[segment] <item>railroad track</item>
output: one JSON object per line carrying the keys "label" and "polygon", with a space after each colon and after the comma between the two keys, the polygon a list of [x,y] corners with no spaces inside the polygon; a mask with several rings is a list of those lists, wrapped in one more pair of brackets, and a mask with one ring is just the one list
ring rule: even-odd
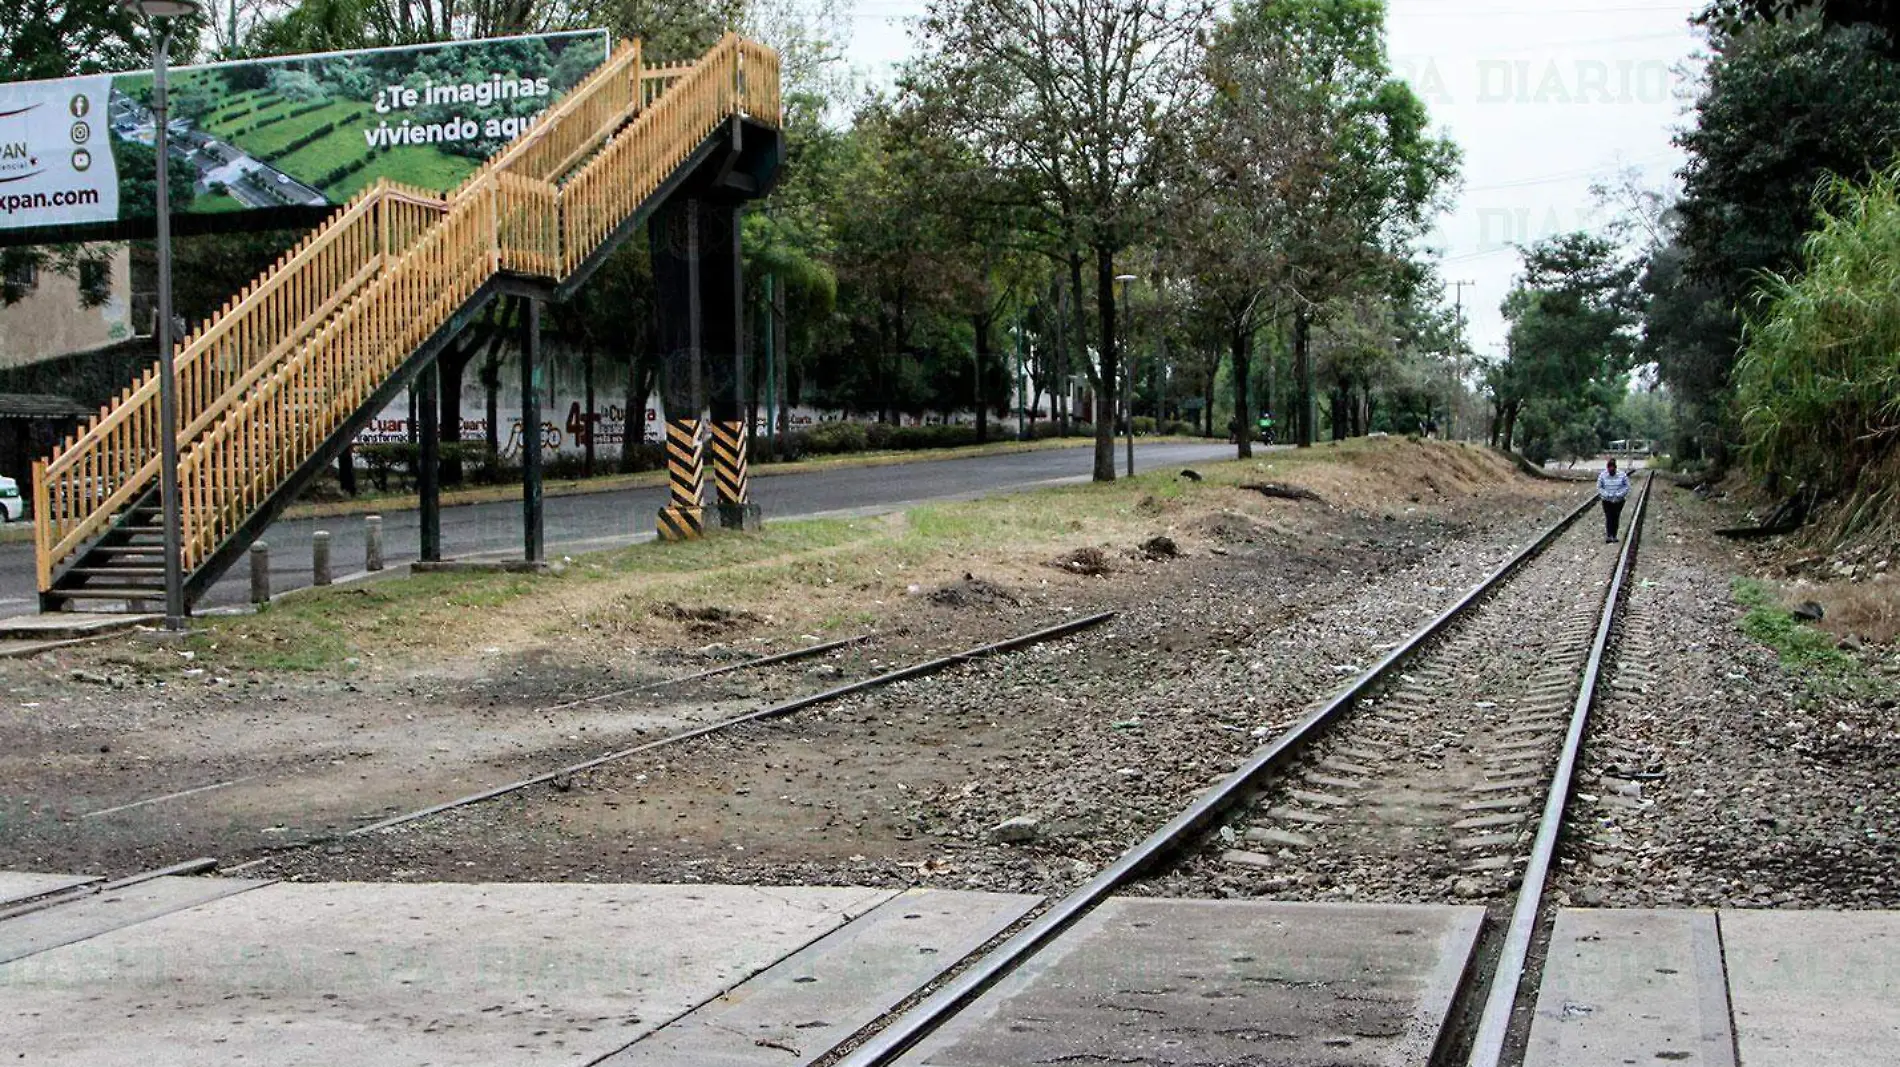
{"label": "railroad track", "polygon": [[[535,715],[596,706],[637,696],[667,698],[675,707],[693,700],[715,704],[748,700],[756,694],[751,690],[735,692],[718,687],[743,674],[796,664],[873,641],[878,636],[874,631],[777,653],[740,660],[708,668],[529,709]],[[262,770],[241,776],[190,785],[158,794],[136,797],[79,814],[81,821],[106,819],[215,793],[266,778],[275,784],[329,766],[332,761],[326,757],[274,770]]]}
{"label": "railroad track", "polygon": [[1562,743],[1616,561],[1594,523],[1579,521],[1375,689],[1356,700],[1261,789],[1259,799],[1224,825],[1208,846],[1170,871],[1162,890],[1170,895],[1223,895],[1290,899],[1422,902],[1502,899],[1522,872],[1537,812]]}
{"label": "railroad track", "polygon": [[[222,868],[222,873],[247,873],[282,855],[371,834],[508,795],[640,754],[733,730],[745,724],[784,716],[860,693],[1087,629],[1114,617],[1103,612],[969,649],[896,667],[869,661],[874,673],[860,677],[852,667],[809,673],[806,664],[876,642],[880,635],[871,632],[581,696],[521,710],[551,719],[576,710],[593,715],[631,713],[644,726],[621,732],[621,747],[582,758],[568,745],[554,754],[566,757],[547,770],[413,810],[358,821],[350,828],[292,836],[260,847],[238,845],[236,861]],[[176,840],[179,823],[230,791],[276,789],[316,781],[335,770],[335,760],[323,758],[121,799],[117,803],[80,813],[79,820],[103,834],[112,823],[130,819]],[[138,878],[165,841],[131,838],[121,847],[147,854],[127,875]],[[232,858],[230,844],[185,840],[185,846]],[[823,687],[813,688],[814,673]]]}
{"label": "railroad track", "polygon": [[[1542,906],[1542,894],[1591,700],[1646,509],[1645,484],[1612,569],[1607,546],[1591,543],[1590,503],[1580,506],[1342,690],[1323,702],[1078,890],[1052,903],[953,970],[903,1012],[862,1031],[857,1044],[825,1061],[846,1067],[890,1065],[1114,894],[1304,896],[1309,899],[1473,900],[1493,905],[1499,927],[1465,1000],[1485,1010],[1458,1042],[1473,1067],[1497,1067],[1505,1057]],[[347,831],[357,838],[477,804],[619,760],[1083,630],[1113,617],[1106,612],[776,704]],[[583,698],[567,706],[623,700],[629,690]],[[243,873],[275,858],[267,856],[220,872]],[[1383,862],[1389,869],[1376,883],[1361,873]],[[295,843],[304,849],[339,839],[334,835]],[[755,662],[714,669],[713,676],[745,669]],[[1578,566],[1585,556],[1603,562],[1596,571]]]}
{"label": "railroad track", "polygon": [[[221,874],[243,874],[269,863],[282,854],[368,836],[491,801],[658,750],[725,733],[749,724],[781,718],[870,690],[938,673],[959,665],[1001,655],[1088,630],[1115,618],[1115,611],[1092,614],[961,651],[886,670],[875,675],[735,714],[442,802],[391,816],[338,833],[304,838],[275,849],[265,856],[219,869]],[[774,665],[801,659],[868,639],[861,637],[832,642],[825,646],[725,666],[689,676],[598,694],[540,710],[552,711],[620,699],[645,690],[699,681],[755,666]]]}
{"label": "railroad track", "polygon": [[[1579,574],[1579,546],[1596,542],[1592,500],[1579,506],[1464,596],[1087,883],[963,966],[902,1012],[869,1029],[851,1051],[826,1061],[839,1067],[886,1067],[966,1008],[1110,897],[1133,890],[1150,895],[1282,895],[1291,888],[1325,899],[1474,899],[1494,905],[1486,964],[1467,975],[1461,999],[1478,1010],[1468,1031],[1440,1044],[1438,1063],[1454,1045],[1468,1067],[1500,1067],[1534,990],[1525,980],[1543,909],[1543,894],[1595,691],[1640,537],[1651,483],[1645,481],[1614,559]],[[1382,862],[1389,875],[1376,894],[1337,879],[1343,870],[1362,881]]]}

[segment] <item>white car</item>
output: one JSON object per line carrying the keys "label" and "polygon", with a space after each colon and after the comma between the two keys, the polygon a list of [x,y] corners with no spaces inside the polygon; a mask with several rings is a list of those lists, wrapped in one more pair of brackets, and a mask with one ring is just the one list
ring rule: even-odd
{"label": "white car", "polygon": [[10,477],[0,475],[0,518],[9,523],[21,520],[24,516],[24,502],[17,481]]}

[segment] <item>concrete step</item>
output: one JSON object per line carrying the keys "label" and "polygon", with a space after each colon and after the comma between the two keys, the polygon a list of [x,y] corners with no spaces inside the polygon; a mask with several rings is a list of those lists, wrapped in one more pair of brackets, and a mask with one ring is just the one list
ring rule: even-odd
{"label": "concrete step", "polygon": [[0,620],[0,641],[15,642],[50,642],[102,636],[143,626],[155,626],[164,620],[159,614],[116,614],[56,612],[30,616],[22,616]]}

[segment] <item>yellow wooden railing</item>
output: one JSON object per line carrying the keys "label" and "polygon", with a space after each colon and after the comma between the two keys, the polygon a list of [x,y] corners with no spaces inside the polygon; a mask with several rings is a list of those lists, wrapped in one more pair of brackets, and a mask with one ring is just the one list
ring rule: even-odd
{"label": "yellow wooden railing", "polygon": [[[443,209],[439,197],[384,181],[360,193],[173,349],[181,442],[196,436],[254,382],[363,287],[388,260],[406,250]],[[49,588],[53,564],[104,529],[115,515],[157,479],[161,440],[158,373],[156,364],[43,463],[35,466],[35,518],[40,587]]]}
{"label": "yellow wooden railing", "polygon": [[644,103],[642,96],[643,72],[639,40],[624,42],[605,63],[581,81],[554,108],[467,178],[450,199],[463,195],[480,186],[489,174],[503,171],[540,181],[552,181],[569,171],[597,145],[635,115]]}
{"label": "yellow wooden railing", "polygon": [[[740,113],[774,127],[781,121],[777,56],[762,46],[729,35],[696,62],[644,69],[638,42],[626,42],[534,126],[489,160],[446,198],[381,182],[358,196],[178,347],[180,478],[187,572],[200,564],[428,338],[498,270],[556,280],[570,274],[723,122]],[[40,589],[49,591],[58,565],[97,535],[158,477],[156,367],[35,471],[35,513]]]}
{"label": "yellow wooden railing", "polygon": [[[646,104],[636,45],[624,48],[551,115],[446,200],[442,216],[402,255],[390,262],[367,288],[181,454],[180,476],[185,525],[185,567],[194,568],[210,554],[432,334],[499,269],[550,279],[564,278],[618,226],[724,121],[741,113],[773,126],[779,123],[776,66],[769,51],[729,35]],[[750,73],[753,91],[742,87],[741,72]]]}

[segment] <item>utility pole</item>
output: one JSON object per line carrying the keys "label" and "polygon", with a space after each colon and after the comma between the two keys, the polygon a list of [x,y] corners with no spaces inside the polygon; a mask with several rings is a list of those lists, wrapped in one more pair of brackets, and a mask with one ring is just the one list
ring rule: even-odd
{"label": "utility pole", "polygon": [[1067,310],[1066,292],[1059,277],[1055,283],[1056,322],[1055,333],[1057,367],[1055,376],[1057,385],[1053,405],[1052,415],[1057,421],[1057,437],[1066,437],[1069,433],[1071,417],[1066,328]]}
{"label": "utility pole", "polygon": [[774,300],[774,276],[767,272],[762,279],[765,326],[760,332],[765,355],[766,371],[766,422],[764,436],[768,444],[769,453],[775,462],[778,457],[779,441],[777,431],[777,394],[776,307]]}
{"label": "utility pole", "polygon": [[1139,279],[1133,274],[1116,275],[1114,280],[1121,283],[1121,313],[1122,367],[1125,386],[1123,390],[1123,404],[1126,414],[1126,457],[1127,477],[1134,477],[1134,364],[1131,323],[1132,315],[1128,301],[1128,282]]}
{"label": "utility pole", "polygon": [[1022,319],[1019,311],[1016,324],[1016,383],[1018,418],[1018,441],[1028,439],[1027,420],[1027,398],[1025,392],[1024,353],[1024,341]]}
{"label": "utility pole", "polygon": [[1464,288],[1476,286],[1477,282],[1469,280],[1458,280],[1450,283],[1455,289],[1455,318],[1453,347],[1454,379],[1446,435],[1447,440],[1456,440],[1463,402],[1464,390],[1463,372],[1464,324],[1462,293]]}

